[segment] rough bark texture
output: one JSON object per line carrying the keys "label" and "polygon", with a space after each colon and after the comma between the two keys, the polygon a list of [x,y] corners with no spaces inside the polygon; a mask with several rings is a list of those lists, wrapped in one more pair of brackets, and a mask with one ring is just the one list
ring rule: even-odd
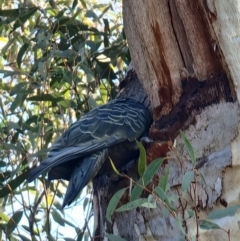
{"label": "rough bark texture", "polygon": [[[237,0],[200,0],[196,1],[188,0],[123,0],[123,8],[124,24],[134,67],[152,103],[154,123],[150,131],[150,137],[155,141],[147,144],[148,163],[158,157],[165,156],[169,157],[157,174],[160,178],[166,167],[170,167],[169,183],[171,187],[171,195],[176,194],[180,196],[174,203],[179,218],[187,235],[181,232],[174,217],[166,213],[164,207],[158,203],[158,208],[154,209],[141,208],[128,212],[113,214],[113,224],[102,222],[102,229],[131,241],[144,240],[178,240],[182,237],[188,240],[192,237],[202,240],[228,240],[229,236],[234,240],[238,240],[240,216],[238,212],[235,216],[212,220],[225,230],[230,230],[229,234],[221,230],[203,230],[197,224],[198,220],[204,220],[210,211],[222,209],[239,203],[240,184],[240,150],[239,122],[240,118],[239,103],[240,93],[239,74],[240,70],[239,43],[239,4]],[[185,192],[181,191],[182,178],[185,173],[193,169],[190,159],[183,141],[179,136],[179,129],[183,130],[195,149],[197,161],[195,169],[199,173],[194,190],[194,185]],[[116,183],[110,183],[107,189],[98,191],[98,197],[102,212],[105,216],[106,207],[112,195],[121,188],[130,185],[126,179]],[[196,218],[189,216],[188,210],[195,210]],[[127,194],[122,198],[121,203],[127,202],[128,198]],[[134,165],[128,174],[133,176],[134,170]],[[156,184],[157,178],[152,183]]]}

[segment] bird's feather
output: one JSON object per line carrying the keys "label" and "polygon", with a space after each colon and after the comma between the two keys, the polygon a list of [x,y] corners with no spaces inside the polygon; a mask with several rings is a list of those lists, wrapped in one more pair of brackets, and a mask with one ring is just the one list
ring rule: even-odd
{"label": "bird's feather", "polygon": [[72,160],[78,160],[85,156],[89,155],[127,140],[131,142],[141,137],[149,128],[151,121],[151,116],[147,108],[137,101],[130,99],[116,99],[100,107],[94,109],[89,112],[80,119],[70,126],[68,130],[53,144],[48,156],[38,167],[32,169],[27,180],[30,182],[36,178],[42,173],[52,168],[63,164]]}
{"label": "bird's feather", "polygon": [[107,156],[107,149],[103,149],[103,150],[97,152],[93,154],[87,156],[82,159],[82,161],[77,163],[72,172],[64,199],[62,206],[63,208],[67,205],[70,205],[75,198],[78,194],[87,184],[91,179],[94,175],[95,176],[100,169],[105,160]]}

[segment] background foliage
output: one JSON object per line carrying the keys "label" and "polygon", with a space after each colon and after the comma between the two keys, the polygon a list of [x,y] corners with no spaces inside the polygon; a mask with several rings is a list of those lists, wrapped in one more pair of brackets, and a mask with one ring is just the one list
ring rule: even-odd
{"label": "background foliage", "polygon": [[[35,2],[6,0],[0,2],[0,119],[0,239],[7,240],[88,240],[91,234],[88,222],[91,216],[91,190],[90,186],[72,206],[82,204],[85,210],[85,215],[77,209],[81,223],[69,216],[68,210],[61,210],[61,201],[67,184],[61,180],[50,184],[45,177],[28,184],[26,178],[30,167],[44,158],[52,141],[58,137],[70,124],[80,117],[90,109],[115,97],[116,93],[116,84],[124,74],[124,67],[130,63],[130,57],[122,27],[121,6],[118,1],[75,0],[57,1],[52,0],[48,1],[40,0]],[[70,233],[68,227],[72,228]]]}

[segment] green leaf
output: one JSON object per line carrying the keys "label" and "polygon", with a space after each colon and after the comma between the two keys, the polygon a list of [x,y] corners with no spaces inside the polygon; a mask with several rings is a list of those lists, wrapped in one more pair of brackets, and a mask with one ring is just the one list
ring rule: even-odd
{"label": "green leaf", "polygon": [[28,83],[26,82],[19,82],[21,83],[18,83],[11,89],[10,94],[11,96],[17,94],[19,94],[20,91],[28,89],[27,88]]}
{"label": "green leaf", "polygon": [[152,208],[150,209],[155,209],[157,207],[156,200],[155,201],[150,203],[151,202],[146,202],[142,204],[141,203],[141,207],[150,208],[148,209]]}
{"label": "green leaf", "polygon": [[84,236],[84,232],[80,231],[78,228],[75,230],[78,236],[76,241],[83,241]]}
{"label": "green leaf", "polygon": [[213,223],[213,222],[205,220],[198,220],[199,225],[201,229],[209,230],[214,229],[221,229],[221,227],[217,224]]}
{"label": "green leaf", "polygon": [[115,235],[106,233],[105,236],[111,241],[127,241],[127,240]]}
{"label": "green leaf", "polygon": [[18,151],[16,152],[22,153],[23,150],[21,146],[17,144],[16,145],[12,144],[4,143],[3,142],[2,147],[4,147],[4,149]]}
{"label": "green leaf", "polygon": [[10,178],[10,177],[12,173],[11,171],[7,171],[3,172],[0,172],[0,182],[4,182],[5,181],[9,178]]}
{"label": "green leaf", "polygon": [[62,210],[62,206],[58,200],[54,200],[53,205],[57,210]]}
{"label": "green leaf", "polygon": [[85,13],[85,17],[90,18],[91,18],[96,21],[98,18],[98,17],[95,13],[95,12],[91,10],[87,10],[86,15]]}
{"label": "green leaf", "polygon": [[21,105],[23,99],[23,95],[19,94],[17,94],[12,103],[10,109],[12,113],[13,113],[18,106]]}
{"label": "green leaf", "polygon": [[72,50],[63,50],[65,51],[58,50],[54,50],[53,52],[54,56],[60,57],[62,58],[66,58],[73,57],[77,55],[77,52],[76,52]]}
{"label": "green leaf", "polygon": [[75,239],[69,238],[64,238],[65,241],[75,241]]}
{"label": "green leaf", "polygon": [[25,181],[27,177],[29,172],[30,172],[29,168],[27,168],[29,167],[25,168],[24,172],[18,176],[14,179],[12,180],[2,188],[0,190],[0,198],[2,198],[6,196],[18,187]]}
{"label": "green leaf", "polygon": [[155,186],[155,191],[163,202],[164,202],[169,209],[175,211],[175,210],[171,205],[167,196],[166,197],[166,193],[158,186],[156,188]]}
{"label": "green leaf", "polygon": [[230,217],[234,216],[240,207],[240,205],[237,205],[223,209],[215,210],[211,212],[207,215],[207,219],[220,219],[224,217],[230,216]]}
{"label": "green leaf", "polygon": [[182,184],[182,188],[181,186],[182,191],[186,191],[190,185],[191,183],[194,179],[194,175],[193,171],[188,171],[190,172],[187,172],[184,174]]}
{"label": "green leaf", "polygon": [[8,9],[4,10],[0,9],[0,16],[6,17],[13,16],[17,16],[19,13],[19,9]]}
{"label": "green leaf", "polygon": [[87,207],[88,207],[91,203],[90,199],[87,197],[84,199],[83,205],[83,209],[85,212],[86,208]]}
{"label": "green leaf", "polygon": [[76,226],[72,223],[65,219],[64,218],[64,222],[68,225],[74,228],[76,228]]}
{"label": "green leaf", "polygon": [[3,167],[4,167],[8,164],[4,161],[0,161],[0,168]]}
{"label": "green leaf", "polygon": [[[101,14],[98,16],[98,19],[102,19],[105,14],[108,10],[112,8],[112,5],[110,4],[106,7],[105,7]],[[107,19],[103,19],[105,25],[106,25],[105,22],[105,21],[109,21]],[[109,24],[107,30],[110,34]]]}
{"label": "green leaf", "polygon": [[65,7],[63,10],[59,11],[55,17],[56,19],[60,19],[64,14],[66,10]]}
{"label": "green leaf", "polygon": [[181,138],[183,139],[186,146],[191,159],[191,161],[194,166],[196,165],[196,159],[195,152],[190,142],[182,131],[180,131]]}
{"label": "green leaf", "polygon": [[65,99],[61,96],[56,95],[58,94],[44,94],[40,95],[34,96],[27,98],[28,101],[44,101],[57,102],[62,101]]}
{"label": "green leaf", "polygon": [[[1,114],[4,118],[5,116],[5,111],[3,107],[3,103],[1,98],[0,101]],[[4,90],[3,89],[3,87],[2,89],[0,85],[0,89]]]}
{"label": "green leaf", "polygon": [[5,20],[0,21],[0,26],[4,24],[9,24],[17,20],[18,18],[18,16],[14,15],[16,16],[12,16],[11,18],[11,16],[6,18],[7,19],[3,19]]}
{"label": "green leaf", "polygon": [[143,189],[141,186],[145,186],[148,185],[151,180],[158,170],[162,164],[164,160],[164,158],[160,158],[156,159],[148,165],[144,173],[142,178],[140,178],[136,185],[134,187],[131,194],[131,201],[137,200],[140,195]]}
{"label": "green leaf", "polygon": [[168,196],[168,199],[170,203],[177,203],[179,199],[179,196],[175,194],[170,195],[172,196]]}
{"label": "green leaf", "polygon": [[94,73],[93,72],[89,67],[82,63],[79,64],[79,65],[83,71],[87,74],[88,74],[92,76],[94,76]]}
{"label": "green leaf", "polygon": [[31,231],[29,227],[25,225],[21,225],[22,228],[26,230],[26,231],[30,233]]}
{"label": "green leaf", "polygon": [[121,176],[121,175],[115,166],[113,161],[112,161],[110,157],[109,158],[110,162],[113,169],[115,173]]}
{"label": "green leaf", "polygon": [[148,202],[144,203],[141,205],[142,207],[151,208],[153,209],[157,207],[156,200],[155,198],[153,202],[152,203],[153,195],[150,194],[148,197]]}
{"label": "green leaf", "polygon": [[21,68],[21,66],[22,58],[28,48],[29,44],[25,43],[26,44],[22,45],[18,53],[17,58],[17,63],[19,68]]}
{"label": "green leaf", "polygon": [[8,127],[11,129],[15,129],[16,130],[20,129],[20,125],[19,127],[18,123],[10,121],[8,123]]}
{"label": "green leaf", "polygon": [[[2,48],[1,54],[4,55],[5,55],[7,51],[10,47],[10,46],[14,44],[16,40],[15,38],[10,38],[6,45]],[[0,72],[5,70],[1,69]],[[1,26],[1,21],[0,24]]]}
{"label": "green leaf", "polygon": [[0,69],[0,74],[4,74],[4,76],[5,78],[9,76],[18,75],[23,74],[25,74],[18,71],[12,71]]}
{"label": "green leaf", "polygon": [[[90,239],[89,235],[90,234],[86,233],[84,235],[84,241],[89,241]],[[81,241],[82,241],[82,240],[81,239]]]}
{"label": "green leaf", "polygon": [[72,10],[74,10],[78,3],[78,0],[74,0],[72,6]]}
{"label": "green leaf", "polygon": [[140,176],[141,177],[142,177],[146,168],[147,164],[146,157],[146,153],[145,149],[141,143],[137,141],[135,142],[137,143],[140,153],[138,163],[138,172]]}
{"label": "green leaf", "polygon": [[200,171],[199,174],[205,186],[207,186],[207,184],[203,175]]}
{"label": "green leaf", "polygon": [[167,169],[165,171],[165,175],[162,176],[158,184],[159,188],[160,186],[165,193],[167,187],[169,174],[170,173],[170,169],[168,166]]}
{"label": "green leaf", "polygon": [[144,198],[139,198],[124,205],[115,210],[117,212],[121,212],[128,211],[141,206],[143,204],[148,203],[148,199]]}
{"label": "green leaf", "polygon": [[29,239],[25,236],[21,234],[17,235],[21,238],[21,241],[32,241],[32,238],[31,240]]}
{"label": "green leaf", "polygon": [[0,212],[0,220],[6,222],[8,222],[10,218],[8,216],[2,212]]}
{"label": "green leaf", "polygon": [[155,208],[156,208],[156,200],[155,200],[152,202],[151,203],[152,195],[149,195],[148,199],[145,198],[141,198],[130,202],[122,206],[115,210],[117,212],[119,212],[128,211],[138,207]]}
{"label": "green leaf", "polygon": [[17,226],[18,224],[21,220],[23,213],[23,211],[17,211],[17,213],[16,211],[8,222],[7,225],[6,233],[6,237],[9,237],[10,235],[14,230]]}
{"label": "green leaf", "polygon": [[28,12],[27,12],[20,16],[18,20],[14,23],[13,27],[13,31],[17,29],[17,28],[21,26],[36,12],[38,8],[34,6],[35,7],[30,7]]}
{"label": "green leaf", "polygon": [[38,63],[38,70],[41,77],[45,80],[47,76],[46,66],[46,62],[40,61]]}
{"label": "green leaf", "polygon": [[127,188],[122,188],[124,189],[121,189],[117,192],[114,194],[109,203],[107,208],[106,215],[106,219],[111,223],[112,223],[111,218],[111,216],[115,210],[117,205],[119,202],[124,193]]}
{"label": "green leaf", "polygon": [[29,158],[35,157],[39,157],[46,156],[46,155],[50,150],[52,148],[44,148],[39,151],[33,154],[29,154],[28,157]]}
{"label": "green leaf", "polygon": [[65,224],[64,220],[60,214],[55,210],[54,209],[51,213],[53,218],[55,222],[62,226],[65,226]]}
{"label": "green leaf", "polygon": [[141,186],[144,186],[142,177],[141,180],[140,178],[134,187],[131,193],[131,195],[130,200],[133,201],[137,199],[141,194],[142,190],[143,192],[143,187]]}

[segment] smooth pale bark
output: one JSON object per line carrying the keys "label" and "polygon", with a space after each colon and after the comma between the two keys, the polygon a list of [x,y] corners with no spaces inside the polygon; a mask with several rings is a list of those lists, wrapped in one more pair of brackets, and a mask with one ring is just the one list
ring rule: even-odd
{"label": "smooth pale bark", "polygon": [[[188,210],[196,208],[197,219],[204,219],[210,211],[222,209],[239,204],[240,184],[240,142],[239,127],[240,113],[239,109],[240,87],[239,75],[240,71],[240,39],[239,35],[240,3],[236,0],[201,0],[197,1],[187,0],[123,0],[123,8],[124,24],[134,67],[152,103],[153,112],[155,121],[150,133],[155,142],[147,146],[148,162],[163,155],[171,157],[165,167],[170,166],[169,183],[173,194],[177,194],[182,197],[175,202],[180,220],[187,235],[186,240],[195,237],[199,240],[228,240],[228,234],[222,230],[206,230],[198,228],[196,217],[189,218]],[[160,136],[157,123],[161,122],[162,116],[169,114],[178,103],[182,94],[182,81],[194,79],[208,83],[213,76],[220,79],[223,75],[227,77],[231,90],[233,102],[217,101],[205,107],[203,96],[198,110],[191,112],[188,120],[183,122],[181,127],[191,142],[195,150],[198,162],[197,166],[198,172],[204,176],[206,185],[199,175],[197,181],[196,190],[190,189],[186,192],[181,193],[181,185],[183,176],[186,171],[192,170],[190,159],[182,140],[179,135],[165,138]],[[130,241],[141,240],[178,240],[184,236],[181,232],[174,217],[165,213],[163,206],[158,203],[158,208],[149,210],[145,208],[137,209],[130,212],[118,213],[113,214],[113,224],[103,222],[101,227],[109,233],[113,233]],[[218,224],[222,229],[230,231],[231,240],[239,240],[240,211],[234,216],[211,221]],[[111,190],[100,192],[99,197],[103,214],[112,195],[122,187],[118,186]],[[221,92],[220,87],[216,83],[206,94],[206,99]],[[160,178],[164,170],[160,169],[158,173]],[[124,197],[122,201],[124,203],[128,198]]]}

